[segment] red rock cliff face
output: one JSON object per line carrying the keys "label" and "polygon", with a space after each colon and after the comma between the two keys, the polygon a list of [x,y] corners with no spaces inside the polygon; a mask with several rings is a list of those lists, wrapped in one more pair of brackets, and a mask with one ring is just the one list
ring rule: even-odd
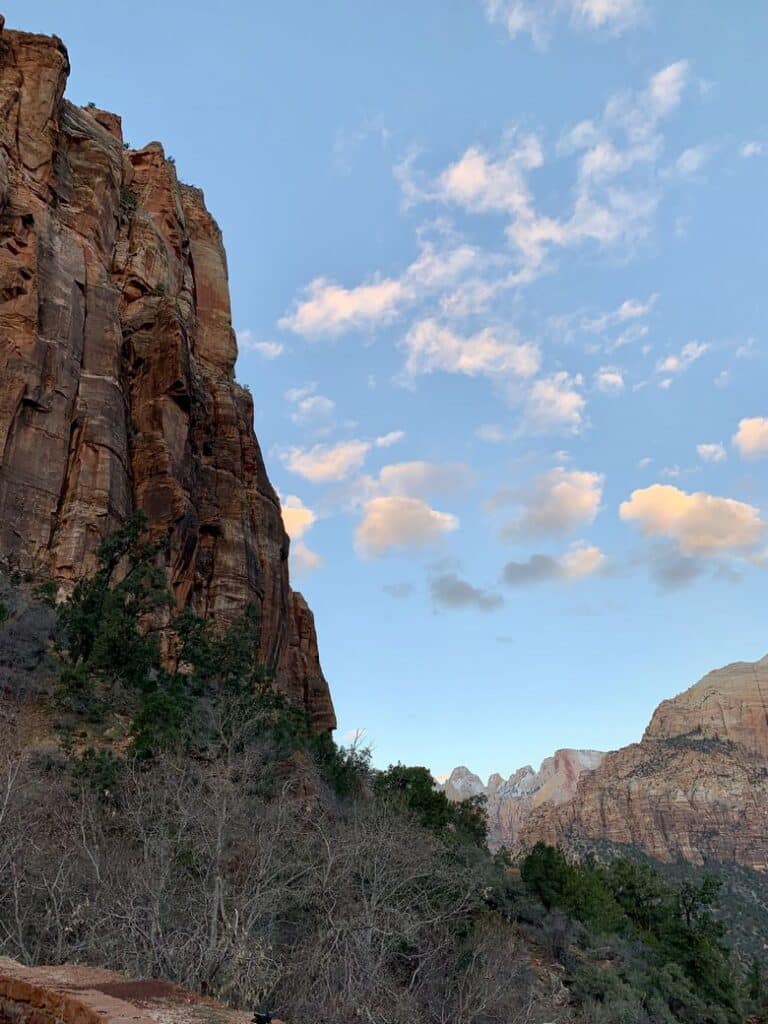
{"label": "red rock cliff face", "polygon": [[137,507],[147,514],[153,536],[166,539],[166,573],[178,603],[221,622],[233,618],[251,601],[261,609],[263,659],[276,666],[279,686],[294,701],[307,707],[318,730],[335,726],[332,703],[319,661],[312,614],[301,596],[290,589],[287,564],[289,543],[253,428],[253,401],[234,379],[236,345],[231,323],[226,261],[221,236],[199,190],[179,183],[173,166],[156,142],[137,152],[123,148],[119,117],[102,111],[76,107],[62,98],[68,72],[68,55],[58,39],[0,29],[0,559],[6,566],[53,575],[64,590],[94,566],[96,546]]}
{"label": "red rock cliff face", "polygon": [[524,825],[523,842],[528,847],[538,840],[579,848],[581,843],[606,841],[636,845],[663,862],[681,859],[698,865],[710,860],[736,863],[762,871],[768,870],[768,657],[756,663],[736,663],[706,675],[690,689],[658,706],[641,742],[607,754],[596,770],[582,774],[570,801],[535,808]]}

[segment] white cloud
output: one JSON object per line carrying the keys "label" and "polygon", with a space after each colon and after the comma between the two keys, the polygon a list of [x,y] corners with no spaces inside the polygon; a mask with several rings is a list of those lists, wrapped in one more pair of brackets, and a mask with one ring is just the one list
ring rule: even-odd
{"label": "white cloud", "polygon": [[641,23],[646,15],[645,4],[640,0],[485,0],[485,7],[488,19],[502,23],[512,38],[522,33],[528,33],[538,47],[545,45],[558,17],[563,16],[576,31],[602,31],[618,34]]}
{"label": "white cloud", "polygon": [[768,417],[754,417],[752,418],[742,418],[739,423],[737,432],[733,435],[732,442],[743,458],[753,460],[768,457]]}
{"label": "white cloud", "polygon": [[689,79],[689,70],[688,61],[680,60],[666,67],[652,76],[647,92],[649,112],[652,117],[658,118],[666,116],[676,109],[681,100],[682,93]]}
{"label": "white cloud", "polygon": [[470,468],[461,462],[435,463],[424,461],[411,461],[384,466],[379,473],[378,480],[380,485],[386,493],[414,497],[424,497],[428,495],[452,496],[465,494],[474,484],[474,474]]}
{"label": "white cloud", "polygon": [[712,155],[712,147],[705,145],[698,145],[684,150],[677,158],[674,162],[672,169],[673,173],[679,176],[683,177],[692,175],[698,172],[708,161]]}
{"label": "white cloud", "polygon": [[751,158],[761,156],[766,152],[766,146],[764,143],[753,140],[751,140],[744,143],[740,149],[740,155],[744,158]]}
{"label": "white cloud", "polygon": [[309,449],[292,448],[282,454],[282,460],[289,470],[314,483],[326,483],[344,480],[361,468],[371,447],[371,442],[358,440],[349,440],[330,445],[316,445]]}
{"label": "white cloud", "polygon": [[292,540],[300,540],[311,526],[316,522],[316,513],[304,505],[301,499],[293,495],[288,495],[282,500],[281,507],[283,522],[287,533]]}
{"label": "white cloud", "polygon": [[438,371],[465,375],[470,377],[481,376],[496,377],[509,375],[526,378],[536,374],[540,364],[540,352],[534,343],[517,341],[514,336],[502,336],[488,327],[469,337],[462,337],[430,318],[416,322],[400,345],[406,351],[405,375],[409,378]]}
{"label": "white cloud", "polygon": [[252,351],[257,353],[269,360],[277,359],[284,351],[285,346],[281,342],[263,340],[257,339],[253,332],[247,329],[236,331],[236,337],[238,346],[240,351]]}
{"label": "white cloud", "polygon": [[306,337],[331,336],[356,327],[365,327],[390,321],[396,315],[403,296],[403,286],[400,281],[384,278],[351,288],[346,288],[325,278],[319,277],[312,280],[306,289],[304,299],[298,302],[293,312],[280,319],[279,326]]}
{"label": "white cloud", "polygon": [[435,291],[453,283],[467,271],[480,263],[481,255],[469,245],[440,248],[430,241],[421,241],[419,254],[400,277],[376,277],[365,283],[349,288],[323,277],[316,278],[309,283],[302,298],[296,302],[293,311],[279,320],[279,326],[310,339],[336,336],[353,329],[374,328],[390,322],[402,313],[404,308]]}
{"label": "white cloud", "polygon": [[520,139],[515,147],[495,158],[478,147],[471,147],[464,152],[460,159],[443,171],[438,180],[436,192],[438,198],[447,203],[453,203],[475,213],[502,212],[519,215],[528,213],[531,199],[525,172],[542,166],[544,157],[540,141],[535,135],[527,135]]}
{"label": "white cloud", "polygon": [[504,528],[503,535],[511,538],[552,536],[571,532],[584,525],[592,523],[596,518],[601,502],[604,477],[599,473],[557,467],[537,477],[527,487],[502,490],[492,497],[489,503],[490,508],[512,505],[518,509],[518,514],[513,523]]}
{"label": "white cloud", "polygon": [[299,497],[292,495],[288,495],[282,500],[281,507],[282,517],[286,532],[291,540],[290,558],[293,571],[299,574],[321,567],[323,563],[322,558],[308,547],[303,541],[303,537],[316,521],[316,513],[304,505]]}
{"label": "white cloud", "polygon": [[290,558],[292,571],[296,575],[302,575],[308,572],[322,567],[324,563],[320,555],[308,547],[303,542],[299,542],[291,546]]}
{"label": "white cloud", "polygon": [[565,371],[559,371],[533,382],[527,396],[525,406],[525,428],[527,432],[544,434],[554,432],[579,433],[584,423],[585,399],[577,389],[583,382],[579,375],[573,376]]}
{"label": "white cloud", "polygon": [[621,370],[615,367],[601,367],[595,375],[595,385],[599,391],[609,394],[617,394],[624,390],[625,385],[623,373]]}
{"label": "white cloud", "polygon": [[[531,134],[514,136],[495,152],[472,145],[430,184],[417,184],[412,159],[399,175],[409,201],[440,201],[477,214],[502,213],[507,219],[506,236],[518,255],[519,269],[507,285],[528,282],[542,272],[549,249],[570,248],[592,241],[600,245],[629,244],[645,234],[659,198],[646,180],[636,176],[625,183],[619,180],[642,168],[655,165],[663,154],[664,140],[658,126],[677,108],[689,76],[688,63],[678,60],[651,77],[646,88],[637,93],[615,96],[607,103],[600,120],[581,122],[563,136],[559,148],[560,155],[578,155],[578,164],[572,211],[563,218],[538,211],[529,180],[530,174],[544,165],[544,149],[538,136]],[[528,5],[514,4],[514,10],[519,13]]]}
{"label": "white cloud", "polygon": [[[658,361],[656,368],[657,373],[667,375],[671,374],[676,375],[686,371],[711,348],[708,343],[690,342],[685,344],[679,353],[669,355]],[[659,386],[669,387],[671,381],[666,379]]]}
{"label": "white cloud", "polygon": [[561,559],[562,571],[564,578],[573,580],[585,578],[601,571],[607,566],[607,559],[605,555],[598,547],[581,542],[575,542]]}
{"label": "white cloud", "polygon": [[401,430],[389,432],[376,438],[374,443],[377,448],[388,448],[402,441],[405,437],[405,432]]}
{"label": "white cloud", "polygon": [[697,445],[696,449],[699,456],[704,462],[718,462],[725,461],[727,457],[726,450],[722,443],[702,443]]}
{"label": "white cloud", "polygon": [[653,294],[645,302],[635,299],[628,299],[622,302],[616,310],[600,314],[590,318],[585,317],[582,321],[582,327],[586,330],[597,333],[601,333],[610,328],[634,320],[644,318],[650,313],[658,298],[658,294]]}
{"label": "white cloud", "polygon": [[294,423],[304,423],[314,420],[325,419],[333,414],[335,407],[334,401],[317,393],[317,386],[314,382],[309,384],[289,389],[286,393],[286,398],[293,407],[290,417]]}
{"label": "white cloud", "polygon": [[621,503],[619,513],[622,520],[636,522],[644,535],[667,538],[675,543],[683,555],[713,556],[743,553],[753,549],[763,536],[765,526],[756,507],[731,499],[714,496],[703,492],[687,493],[672,485],[655,484],[649,487],[633,491],[629,499]]}
{"label": "white cloud", "polygon": [[443,535],[456,529],[460,523],[454,515],[437,511],[420,499],[396,495],[374,497],[366,502],[363,509],[363,517],[356,531],[356,548],[362,557],[378,557],[392,550],[425,546],[436,541]]}

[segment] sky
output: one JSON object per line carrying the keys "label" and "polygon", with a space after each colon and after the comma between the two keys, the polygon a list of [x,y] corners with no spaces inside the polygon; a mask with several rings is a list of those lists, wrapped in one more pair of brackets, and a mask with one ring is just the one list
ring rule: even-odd
{"label": "sky", "polygon": [[71,52],[70,100],[118,111],[133,147],[160,139],[183,180],[202,187],[227,246],[240,380],[254,392],[258,436],[292,536],[292,579],[315,611],[323,665],[334,695],[342,743],[363,730],[376,764],[425,764],[438,775],[464,764],[484,776],[539,762],[559,747],[610,749],[638,740],[655,706],[723,663],[761,658],[768,650],[765,604],[768,538],[765,239],[768,235],[768,73],[764,58],[768,8],[762,0],[474,0],[279,0],[111,4],[80,0],[6,0],[7,26],[61,35]]}

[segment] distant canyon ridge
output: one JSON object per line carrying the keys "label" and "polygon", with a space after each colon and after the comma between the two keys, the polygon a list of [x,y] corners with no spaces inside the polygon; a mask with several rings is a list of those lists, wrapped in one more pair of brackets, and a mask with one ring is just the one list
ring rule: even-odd
{"label": "distant canyon ridge", "polygon": [[486,785],[465,768],[456,768],[443,786],[449,799],[457,800],[481,793],[487,795],[491,844],[519,853],[541,840],[578,852],[606,843],[631,845],[664,862],[682,860],[699,866],[711,862],[734,863],[760,871],[768,871],[768,657],[756,662],[737,662],[709,673],[683,693],[659,704],[640,742],[606,754],[593,751],[560,750],[536,772],[527,766],[505,780],[495,774]]}

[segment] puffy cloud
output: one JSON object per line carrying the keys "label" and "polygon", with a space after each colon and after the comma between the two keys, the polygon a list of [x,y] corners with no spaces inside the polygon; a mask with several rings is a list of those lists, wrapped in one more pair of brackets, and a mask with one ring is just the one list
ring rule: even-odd
{"label": "puffy cloud", "polygon": [[764,534],[765,526],[756,507],[731,499],[714,496],[703,492],[687,493],[672,485],[655,484],[646,488],[633,491],[629,499],[621,503],[619,513],[622,520],[635,522],[645,536],[666,538],[674,542],[683,555],[713,556],[745,553],[754,549]]}
{"label": "puffy cloud", "polygon": [[415,323],[401,344],[407,355],[404,372],[409,378],[438,371],[463,375],[497,377],[510,375],[525,378],[532,376],[539,370],[540,354],[536,344],[499,336],[497,332],[487,328],[467,338],[461,337],[433,319],[426,319]]}
{"label": "puffy cloud", "polygon": [[316,513],[304,505],[301,499],[293,495],[288,495],[282,500],[281,509],[284,526],[287,533],[292,540],[300,540],[311,526],[316,522]]}
{"label": "puffy cloud", "polygon": [[542,166],[544,154],[537,136],[529,135],[522,138],[517,146],[495,158],[478,147],[471,147],[453,164],[442,173],[438,181],[438,195],[443,201],[457,204],[475,213],[504,211],[514,214],[527,214],[530,204],[530,194],[524,172]]}
{"label": "puffy cloud", "polygon": [[609,394],[615,394],[621,392],[624,388],[624,381],[623,372],[619,369],[615,367],[601,367],[595,375],[595,385],[599,391]]}
{"label": "puffy cloud", "polygon": [[768,457],[768,417],[753,417],[751,418],[742,418],[739,423],[737,432],[733,435],[732,442],[743,458],[752,460]]}
{"label": "puffy cloud", "polygon": [[289,389],[286,393],[286,398],[293,407],[290,417],[294,423],[304,423],[314,420],[323,419],[332,415],[335,409],[335,403],[330,399],[317,393],[317,386],[314,382],[303,386]]}
{"label": "puffy cloud", "polygon": [[583,382],[579,375],[574,376],[564,371],[558,371],[533,383],[527,395],[525,406],[525,428],[532,433],[542,433],[563,432],[577,434],[583,426],[586,402],[583,396],[577,389]]}
{"label": "puffy cloud", "polygon": [[472,608],[484,612],[488,612],[499,608],[504,602],[503,597],[499,594],[492,591],[477,588],[453,572],[448,572],[434,576],[430,581],[430,591],[434,603],[443,607],[454,609]]}
{"label": "puffy cloud", "polygon": [[515,522],[504,529],[503,534],[506,538],[539,537],[566,534],[594,521],[600,507],[604,477],[597,473],[556,467],[536,478],[525,488],[500,492],[491,499],[491,508],[512,504],[520,510]]}
{"label": "puffy cloud", "polygon": [[512,38],[522,33],[527,33],[539,47],[545,44],[558,16],[566,17],[574,29],[584,31],[602,30],[618,34],[642,22],[645,16],[645,4],[640,0],[485,0],[485,7],[488,19],[502,23]]}
{"label": "puffy cloud", "polygon": [[443,535],[456,529],[460,523],[456,516],[433,509],[421,499],[397,495],[374,497],[363,505],[363,517],[356,531],[356,548],[363,557],[377,557],[395,549],[425,546],[436,541]]}
{"label": "puffy cloud", "polygon": [[249,329],[245,329],[236,331],[236,337],[238,345],[240,351],[252,351],[269,360],[277,359],[284,351],[284,344],[275,341],[259,340]]}
{"label": "puffy cloud", "polygon": [[337,336],[352,329],[373,328],[390,322],[402,312],[403,308],[434,291],[452,283],[469,269],[475,267],[482,257],[472,246],[464,245],[441,249],[429,241],[423,241],[418,256],[399,277],[376,277],[365,283],[349,288],[323,277],[316,278],[309,283],[302,298],[296,302],[293,311],[279,320],[279,326],[310,339]]}
{"label": "puffy cloud", "polygon": [[720,443],[701,443],[696,447],[697,453],[702,460],[706,462],[720,462],[726,460],[727,454],[724,446]]}
{"label": "puffy cloud", "polygon": [[605,569],[607,565],[607,558],[598,547],[580,542],[573,545],[560,561],[563,577],[567,579],[579,579],[593,575]]}
{"label": "puffy cloud", "polygon": [[459,495],[466,493],[474,482],[474,474],[469,467],[460,462],[434,463],[423,461],[411,461],[384,466],[380,471],[378,478],[379,484],[387,493],[415,497],[424,497],[431,494],[444,496]]}
{"label": "puffy cloud", "polygon": [[550,581],[575,581],[603,572],[607,566],[607,558],[599,548],[576,541],[564,555],[557,557],[541,554],[534,554],[524,562],[511,561],[506,564],[503,570],[503,578],[505,583],[511,586],[517,586]]}
{"label": "puffy cloud", "polygon": [[282,458],[288,469],[314,483],[324,483],[344,480],[361,468],[371,447],[371,442],[359,440],[349,440],[330,445],[318,444],[309,449],[292,448],[282,454]]}
{"label": "puffy cloud", "polygon": [[[684,345],[680,352],[671,354],[658,361],[656,368],[657,373],[667,375],[671,374],[675,375],[683,373],[687,370],[711,348],[708,343],[690,342]],[[660,386],[669,387],[668,377]]]}
{"label": "puffy cloud", "polygon": [[304,505],[299,497],[292,495],[288,495],[282,500],[281,507],[283,521],[286,532],[291,540],[291,550],[290,554],[292,569],[299,574],[321,567],[323,563],[321,557],[303,542],[303,537],[316,521],[316,515],[314,511]]}
{"label": "puffy cloud", "polygon": [[325,278],[317,277],[306,288],[305,296],[296,306],[293,312],[280,319],[279,325],[298,334],[309,337],[338,334],[345,330],[387,322],[394,317],[403,298],[403,286],[400,281],[391,279],[377,280],[351,288],[346,288]]}
{"label": "puffy cloud", "polygon": [[752,140],[744,143],[740,149],[740,155],[744,158],[751,158],[763,155],[766,151],[766,144]]}

